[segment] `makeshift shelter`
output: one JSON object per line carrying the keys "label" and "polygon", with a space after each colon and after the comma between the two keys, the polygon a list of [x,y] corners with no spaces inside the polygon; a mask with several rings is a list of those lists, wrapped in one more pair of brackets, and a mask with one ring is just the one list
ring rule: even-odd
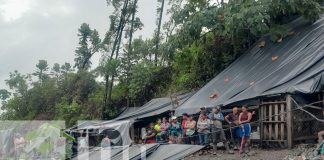
{"label": "makeshift shelter", "polygon": [[[126,146],[131,144],[132,143],[132,139],[130,138],[129,131],[134,121],[130,120],[123,120],[117,121],[111,120],[113,121],[103,121],[99,122],[93,121],[85,121],[67,130],[65,132],[87,134],[87,136],[98,137],[99,135],[100,140],[106,135],[111,139],[111,141],[114,145],[121,146]],[[88,145],[92,146],[99,146],[101,141],[100,141],[90,144]],[[80,137],[81,135],[77,136]]]}
{"label": "makeshift shelter", "polygon": [[183,95],[169,97],[157,98],[153,99],[141,107],[132,107],[128,108],[119,116],[114,120],[132,119],[137,120],[149,117],[160,115],[164,113],[169,112],[173,110],[179,105],[186,101],[188,98],[192,96],[194,92],[189,92],[191,93],[181,94]]}
{"label": "makeshift shelter", "polygon": [[174,96],[158,98],[153,99],[141,107],[134,107],[128,108],[115,119],[113,120],[123,120],[127,119],[134,120],[134,123],[131,129],[131,136],[134,141],[137,142],[141,140],[142,128],[145,128],[151,122],[155,122],[157,118],[166,117],[170,117],[173,113],[174,109],[183,103],[195,93],[193,92],[188,92],[190,93],[181,94],[177,96]]}
{"label": "makeshift shelter", "polygon": [[[190,98],[175,110],[175,114],[179,116],[183,113],[193,114],[198,113],[200,107],[205,106],[210,107],[221,104],[229,108],[234,105],[241,104],[255,105],[259,108],[258,113],[261,122],[259,127],[261,128],[261,140],[268,143],[273,142],[286,143],[290,148],[295,140],[307,139],[307,136],[314,138],[315,129],[301,129],[308,132],[298,136],[292,125],[301,125],[309,127],[305,122],[292,111],[296,106],[293,100],[299,98],[299,103],[308,103],[323,100],[324,72],[324,16],[322,15],[320,19],[311,25],[307,21],[302,18],[298,18],[290,24],[291,31],[289,36],[283,38],[282,43],[274,43],[267,39],[265,47],[260,47],[257,43],[250,49],[203,87]],[[321,107],[323,104],[317,104],[317,108]],[[309,95],[313,96],[306,98]]]}
{"label": "makeshift shelter", "polygon": [[127,147],[114,147],[110,148],[110,151],[106,149],[98,148],[92,149],[94,150],[89,151],[89,153],[81,154],[74,158],[72,159],[87,159],[96,160],[100,159],[103,160],[107,159],[112,160],[121,160],[127,158],[126,155],[131,160],[139,160],[143,158],[142,156],[149,160],[176,160],[181,159],[194,153],[198,151],[203,148],[203,146],[195,145],[190,145],[172,144],[168,145],[152,144],[146,144],[142,145],[134,145]]}

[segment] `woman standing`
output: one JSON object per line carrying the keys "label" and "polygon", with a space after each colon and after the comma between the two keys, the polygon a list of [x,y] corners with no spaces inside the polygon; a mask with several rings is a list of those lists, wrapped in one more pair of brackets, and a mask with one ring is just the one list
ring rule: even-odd
{"label": "woman standing", "polygon": [[168,139],[168,130],[170,126],[170,125],[166,117],[163,117],[162,119],[162,123],[160,125],[160,129],[161,133],[160,131],[161,136],[161,140],[164,142],[166,142]]}
{"label": "woman standing", "polygon": [[248,146],[250,142],[250,138],[251,128],[250,122],[252,117],[252,113],[250,112],[248,112],[248,107],[249,106],[245,105],[242,107],[242,111],[239,116],[240,132],[241,142],[239,154],[240,152],[240,154],[244,152],[245,146],[246,145]]}
{"label": "woman standing", "polygon": [[185,125],[184,129],[186,130],[185,134],[186,132],[185,143],[188,144],[194,144],[195,142],[196,125],[196,121],[194,120],[193,119],[192,115],[189,115],[185,124]]}
{"label": "woman standing", "polygon": [[201,112],[197,123],[197,128],[199,140],[199,145],[208,145],[208,134],[210,133],[210,129],[209,128],[211,124],[211,122],[207,117],[207,116],[205,112]]}

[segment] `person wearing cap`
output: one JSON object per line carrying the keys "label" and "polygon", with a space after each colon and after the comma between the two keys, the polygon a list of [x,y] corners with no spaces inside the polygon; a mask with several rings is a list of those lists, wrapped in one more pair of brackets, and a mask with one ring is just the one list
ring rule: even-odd
{"label": "person wearing cap", "polygon": [[175,141],[179,141],[179,138],[181,138],[182,129],[180,124],[177,120],[177,117],[174,116],[170,119],[172,120],[169,128],[169,135],[170,135],[169,139],[174,143]]}
{"label": "person wearing cap", "polygon": [[217,143],[222,142],[223,142],[224,145],[228,153],[230,153],[228,143],[226,139],[222,124],[224,120],[224,117],[222,113],[221,114],[221,110],[220,106],[215,106],[212,110],[212,111],[208,116],[211,121],[211,128],[212,134],[213,146],[212,144],[213,150],[213,154],[216,155],[217,147]]}

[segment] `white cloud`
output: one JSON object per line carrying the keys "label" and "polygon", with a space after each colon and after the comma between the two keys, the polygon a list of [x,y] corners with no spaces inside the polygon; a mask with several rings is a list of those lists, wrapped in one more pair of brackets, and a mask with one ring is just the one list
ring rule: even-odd
{"label": "white cloud", "polygon": [[22,17],[27,11],[31,9],[32,5],[34,4],[33,1],[35,0],[3,0],[0,5],[0,13],[5,21],[13,21]]}

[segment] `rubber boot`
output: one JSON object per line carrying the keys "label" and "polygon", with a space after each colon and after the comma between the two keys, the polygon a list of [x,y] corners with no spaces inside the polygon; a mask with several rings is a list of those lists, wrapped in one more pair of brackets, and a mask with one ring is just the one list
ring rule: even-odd
{"label": "rubber boot", "polygon": [[249,153],[250,151],[250,142],[248,141],[246,141],[245,145],[244,149],[245,147],[245,153]]}
{"label": "rubber boot", "polygon": [[223,142],[227,153],[230,154],[234,154],[234,151],[230,150],[229,143],[226,141],[227,142]]}
{"label": "rubber boot", "polygon": [[212,154],[215,155],[217,154],[217,144],[213,144],[212,148],[213,146]]}

